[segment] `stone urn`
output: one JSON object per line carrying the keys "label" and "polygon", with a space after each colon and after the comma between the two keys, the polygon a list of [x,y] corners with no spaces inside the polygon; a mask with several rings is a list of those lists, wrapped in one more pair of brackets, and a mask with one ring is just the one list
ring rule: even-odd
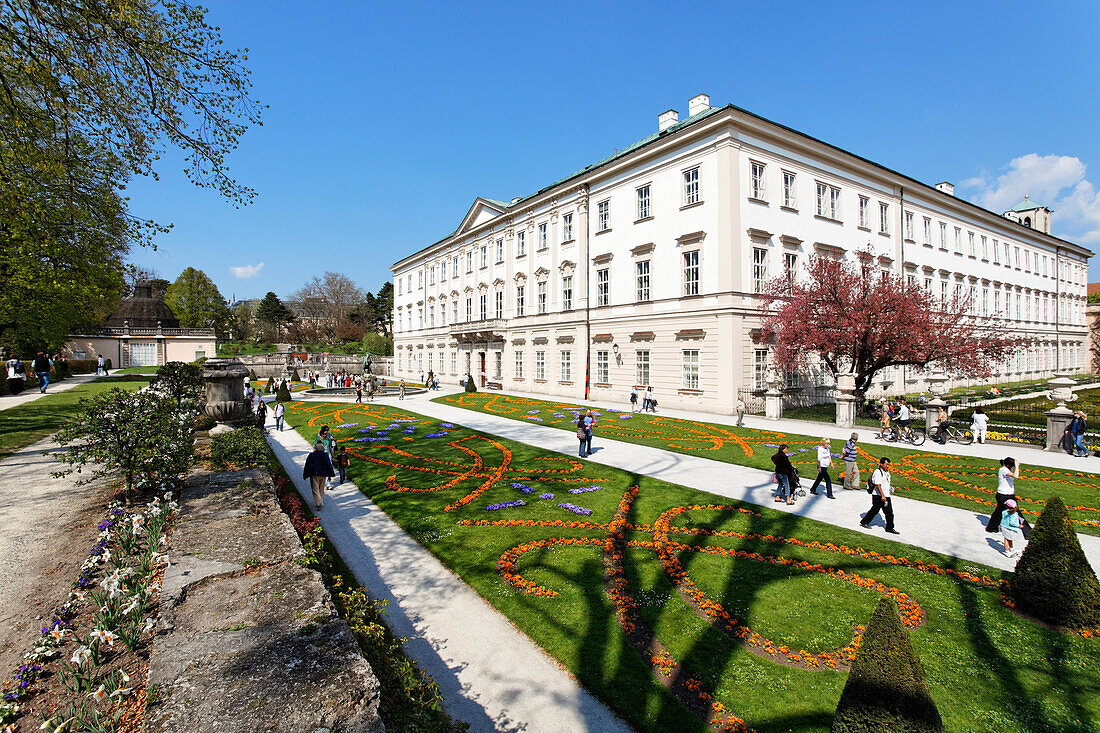
{"label": "stone urn", "polygon": [[219,424],[210,432],[215,433],[231,430],[229,423],[242,419],[250,413],[250,405],[244,400],[244,381],[249,375],[249,369],[238,360],[216,358],[205,361],[202,375],[205,382],[205,400],[204,413]]}

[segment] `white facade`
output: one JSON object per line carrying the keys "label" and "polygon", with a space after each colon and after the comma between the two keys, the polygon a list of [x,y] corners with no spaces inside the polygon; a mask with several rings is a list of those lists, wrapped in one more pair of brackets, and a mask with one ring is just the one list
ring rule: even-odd
{"label": "white facade", "polygon": [[[580,399],[624,401],[632,385],[652,385],[661,405],[730,413],[739,390],[748,396],[762,391],[768,352],[759,337],[759,291],[762,283],[790,268],[799,273],[816,251],[849,257],[869,246],[882,266],[916,279],[937,294],[973,291],[975,308],[1002,319],[1006,328],[1036,338],[1036,345],[1000,369],[1004,380],[1082,369],[1086,363],[1085,287],[1088,251],[732,106],[713,108],[702,94],[691,101],[692,116],[677,124],[663,113],[660,132],[533,195],[509,204],[478,198],[454,234],[394,264],[395,374],[408,377],[427,371],[455,380],[468,372],[509,389]],[[919,387],[910,374],[883,374],[892,392]],[[827,385],[819,374],[789,376],[791,388]]]}

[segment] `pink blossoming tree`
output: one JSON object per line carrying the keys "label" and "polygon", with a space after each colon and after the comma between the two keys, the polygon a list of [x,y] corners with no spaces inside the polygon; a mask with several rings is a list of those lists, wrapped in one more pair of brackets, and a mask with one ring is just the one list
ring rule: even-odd
{"label": "pink blossoming tree", "polygon": [[814,354],[833,375],[854,372],[856,396],[862,400],[875,375],[888,367],[907,366],[923,370],[938,366],[955,377],[986,378],[992,375],[996,366],[1027,343],[1028,339],[1011,336],[992,319],[976,313],[968,293],[957,288],[945,303],[917,283],[907,283],[903,277],[879,268],[870,252],[860,251],[855,261],[820,255],[810,259],[807,278],[778,277],[768,284],[764,300],[763,338],[773,343],[775,365],[787,372],[806,366]]}

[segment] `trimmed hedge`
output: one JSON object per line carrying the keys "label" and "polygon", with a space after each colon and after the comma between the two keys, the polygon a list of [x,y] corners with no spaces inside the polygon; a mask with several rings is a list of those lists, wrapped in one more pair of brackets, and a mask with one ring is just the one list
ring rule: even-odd
{"label": "trimmed hedge", "polygon": [[475,393],[478,391],[474,379],[471,375],[467,375],[464,388],[466,393]]}
{"label": "trimmed hedge", "polygon": [[945,730],[928,685],[924,670],[911,644],[894,598],[882,597],[864,633],[862,644],[854,659],[836,711],[831,729],[832,733],[878,733],[885,730],[894,733],[938,733]]}
{"label": "trimmed hedge", "polygon": [[1082,549],[1063,502],[1057,495],[1049,499],[1032,532],[1031,537],[1017,565],[1010,582],[1011,595],[1018,609],[1047,623],[1073,628],[1080,628],[1100,624],[1100,584]]}
{"label": "trimmed hedge", "polygon": [[[95,373],[97,369],[97,358],[91,359],[65,359],[70,371],[72,375]],[[105,367],[109,370],[113,368],[112,363],[110,359],[105,359]]]}
{"label": "trimmed hedge", "polygon": [[211,443],[210,458],[215,468],[221,470],[232,464],[239,467],[256,467],[266,465],[268,458],[268,447],[261,429],[256,427],[243,427],[232,431],[215,435]]}

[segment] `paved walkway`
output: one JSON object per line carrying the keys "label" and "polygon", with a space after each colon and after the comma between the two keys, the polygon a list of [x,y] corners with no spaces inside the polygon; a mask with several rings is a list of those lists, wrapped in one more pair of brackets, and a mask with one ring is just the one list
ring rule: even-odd
{"label": "paved walkway", "polygon": [[[774,502],[770,472],[625,442],[600,438],[598,426],[594,442],[595,452],[589,460],[697,489],[709,493],[811,518],[820,521],[1003,569],[1012,569],[1017,561],[1005,557],[1000,534],[987,534],[983,529],[989,514],[978,511],[954,508],[898,496],[894,498],[895,519],[900,535],[885,535],[881,514],[868,530],[858,526],[860,517],[871,505],[866,491],[847,491],[835,486],[835,500],[811,496],[801,499],[793,506]],[[430,398],[446,393],[442,391],[413,397],[395,405],[430,417],[568,455],[576,455],[577,440],[571,432],[433,402]],[[1081,534],[1080,540],[1093,567],[1100,567],[1100,537]],[[1064,459],[1076,468],[1084,468],[1085,462],[1100,469],[1100,459],[1080,459],[1075,462],[1069,456],[1036,451],[1037,456],[1049,456],[1051,466]],[[774,422],[757,419],[749,427],[767,427]],[[988,449],[993,446],[957,446],[972,449]],[[847,437],[851,430],[843,430],[841,435],[829,437]],[[1000,452],[987,457],[1003,455],[1003,447],[997,447]],[[1027,465],[1027,456],[1020,459]]]}
{"label": "paved walkway", "polygon": [[[356,577],[374,599],[388,599],[387,623],[397,637],[408,637],[404,650],[440,685],[445,710],[454,717],[471,724],[471,732],[508,731],[563,733],[574,731],[624,732],[631,730],[552,659],[407,534],[350,482],[326,493],[325,508],[318,513],[325,531]],[[295,430],[271,431],[269,441],[303,498],[312,506],[312,494],[300,471],[310,446]]]}
{"label": "paved walkway", "polygon": [[95,379],[96,374],[87,374],[69,377],[59,383],[49,385],[45,394],[41,393],[38,388],[36,378],[27,381],[27,388],[21,393],[17,395],[6,395],[0,396],[0,411],[31,402],[47,395],[67,390]]}

